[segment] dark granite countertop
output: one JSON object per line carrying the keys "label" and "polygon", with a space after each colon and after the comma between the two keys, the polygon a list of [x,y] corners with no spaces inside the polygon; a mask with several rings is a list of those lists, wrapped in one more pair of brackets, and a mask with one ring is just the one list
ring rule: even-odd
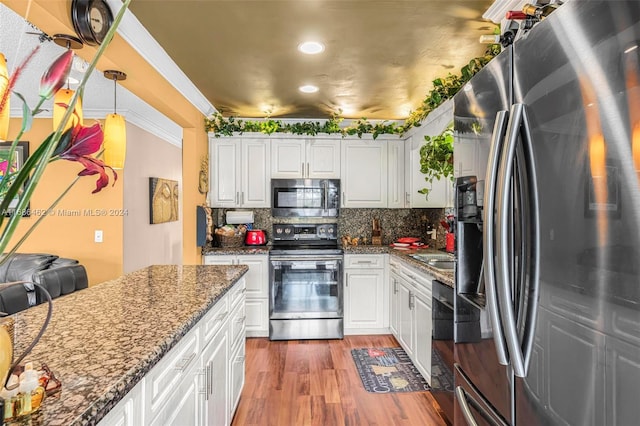
{"label": "dark granite countertop", "polygon": [[383,254],[387,253],[399,259],[413,267],[428,273],[438,280],[447,285],[454,287],[455,279],[454,270],[444,270],[438,269],[412,258],[409,254],[420,253],[435,253],[442,254],[443,252],[439,250],[430,248],[424,249],[398,250],[389,246],[360,245],[356,246],[343,246],[344,254]]}
{"label": "dark granite countertop", "polygon": [[[113,280],[55,299],[51,321],[42,339],[25,359],[37,365],[44,361],[62,382],[62,391],[56,396],[45,399],[40,411],[32,416],[28,425],[94,425],[132,389],[145,374],[184,336],[248,269],[247,265],[224,266],[194,266],[163,265],[148,267]],[[46,315],[47,305],[42,304],[14,315],[16,322],[16,354],[29,344],[31,336],[35,335]]]}
{"label": "dark granite countertop", "polygon": [[[402,260],[415,268],[426,272],[445,284],[454,287],[455,279],[453,271],[438,269],[421,262],[408,255],[419,252],[424,253],[444,253],[443,251],[431,248],[423,249],[399,250],[386,245],[349,245],[343,246],[344,254],[390,254]],[[203,255],[235,255],[258,254],[268,254],[271,247],[267,246],[245,246],[237,248],[207,248],[203,249]]]}
{"label": "dark granite countertop", "polygon": [[215,255],[240,255],[263,254],[268,254],[270,249],[270,245],[263,246],[243,246],[235,248],[206,247],[202,248],[202,255],[208,255],[210,254]]}

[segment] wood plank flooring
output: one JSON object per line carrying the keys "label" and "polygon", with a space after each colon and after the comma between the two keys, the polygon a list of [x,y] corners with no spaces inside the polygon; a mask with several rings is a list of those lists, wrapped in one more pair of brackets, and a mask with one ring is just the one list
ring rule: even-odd
{"label": "wood plank flooring", "polygon": [[447,425],[438,406],[429,392],[375,394],[365,391],[351,356],[351,349],[370,347],[391,347],[400,346],[392,335],[376,336],[347,336],[342,340],[270,341],[266,338],[247,338],[245,383],[232,425],[275,425],[279,426],[300,425],[421,425]]}

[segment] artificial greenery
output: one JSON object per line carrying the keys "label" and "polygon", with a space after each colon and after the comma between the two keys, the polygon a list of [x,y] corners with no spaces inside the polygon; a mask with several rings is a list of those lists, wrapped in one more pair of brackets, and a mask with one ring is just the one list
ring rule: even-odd
{"label": "artificial greenery", "polygon": [[216,111],[211,118],[205,118],[205,131],[214,133],[215,137],[226,136],[231,136],[235,133],[252,132],[259,132],[267,134],[280,133],[290,133],[300,135],[315,135],[319,133],[349,135],[356,135],[361,138],[363,134],[372,134],[373,140],[382,134],[390,134],[401,135],[411,128],[420,126],[420,124],[428,115],[432,111],[445,101],[453,97],[467,81],[500,52],[500,44],[495,44],[488,47],[483,56],[474,58],[461,69],[461,75],[457,76],[449,73],[446,77],[433,80],[434,87],[416,110],[411,112],[403,124],[385,121],[376,123],[372,123],[365,118],[361,118],[349,126],[345,127],[339,127],[343,119],[339,114],[342,112],[334,113],[325,123],[315,122],[283,123],[282,121],[269,118],[259,121],[238,119],[233,117],[225,117]]}
{"label": "artificial greenery", "polygon": [[[426,142],[420,149],[420,170],[425,176],[425,180],[429,183],[444,178],[453,178],[453,127],[451,125],[439,135],[435,136],[424,136]],[[427,198],[431,188],[424,188],[417,192],[427,195]]]}

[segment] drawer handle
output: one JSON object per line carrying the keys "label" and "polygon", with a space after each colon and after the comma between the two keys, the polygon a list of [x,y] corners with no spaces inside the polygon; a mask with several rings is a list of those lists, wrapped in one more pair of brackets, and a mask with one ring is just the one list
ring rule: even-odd
{"label": "drawer handle", "polygon": [[212,392],[212,382],[213,382],[212,378],[212,374],[211,372],[212,368],[210,363],[208,363],[206,367],[206,376],[207,382],[206,380],[207,395],[207,399],[208,401],[208,397]]}
{"label": "drawer handle", "polygon": [[238,356],[237,359],[238,362],[241,362],[245,360],[245,356]]}
{"label": "drawer handle", "polygon": [[242,317],[237,319],[236,322],[238,323],[242,323],[246,320],[246,316],[244,316]]}
{"label": "drawer handle", "polygon": [[215,317],[215,321],[221,321],[227,316],[228,312],[229,311],[226,311],[222,313]]}
{"label": "drawer handle", "polygon": [[360,260],[360,261],[355,262],[358,264],[371,264],[374,262],[370,261],[365,261]]}
{"label": "drawer handle", "polygon": [[241,291],[241,293],[245,293],[246,291],[246,287],[244,287]]}
{"label": "drawer handle", "polygon": [[187,357],[183,358],[180,364],[175,365],[175,369],[181,372],[183,372],[191,362],[196,356],[196,353],[194,352]]}

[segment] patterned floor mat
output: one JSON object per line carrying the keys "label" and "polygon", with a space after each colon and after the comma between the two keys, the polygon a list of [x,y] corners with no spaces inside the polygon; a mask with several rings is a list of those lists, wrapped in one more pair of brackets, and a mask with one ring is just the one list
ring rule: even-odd
{"label": "patterned floor mat", "polygon": [[402,347],[394,348],[371,348],[353,349],[351,353],[365,389],[369,392],[377,393],[427,391],[431,389],[426,381],[418,371]]}

